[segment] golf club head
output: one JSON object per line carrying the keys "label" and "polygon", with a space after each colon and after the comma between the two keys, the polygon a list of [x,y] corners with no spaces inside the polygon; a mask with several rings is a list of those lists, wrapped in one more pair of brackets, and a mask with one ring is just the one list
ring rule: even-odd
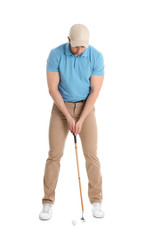
{"label": "golf club head", "polygon": [[84,217],[81,218],[82,222],[86,222],[85,221]]}

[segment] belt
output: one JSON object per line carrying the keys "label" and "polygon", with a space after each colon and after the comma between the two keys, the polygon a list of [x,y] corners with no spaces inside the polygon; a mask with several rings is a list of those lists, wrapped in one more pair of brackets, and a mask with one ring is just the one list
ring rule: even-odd
{"label": "belt", "polygon": [[74,102],[70,102],[72,103],[75,103],[82,102],[86,101],[86,99],[78,101]]}
{"label": "belt", "polygon": [[86,100],[81,100],[79,101],[73,103],[75,103],[82,102]]}

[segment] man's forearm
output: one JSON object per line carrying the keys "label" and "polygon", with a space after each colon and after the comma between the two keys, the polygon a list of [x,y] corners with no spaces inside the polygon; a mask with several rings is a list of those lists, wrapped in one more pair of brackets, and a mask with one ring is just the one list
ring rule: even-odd
{"label": "man's forearm", "polygon": [[84,121],[87,116],[92,109],[96,100],[98,96],[98,94],[97,93],[93,91],[93,92],[90,93],[87,99],[84,107],[81,114],[79,119],[82,121]]}
{"label": "man's forearm", "polygon": [[65,116],[67,118],[71,117],[71,116],[68,111],[65,105],[62,97],[59,91],[57,90],[53,90],[55,91],[49,92],[55,103]]}

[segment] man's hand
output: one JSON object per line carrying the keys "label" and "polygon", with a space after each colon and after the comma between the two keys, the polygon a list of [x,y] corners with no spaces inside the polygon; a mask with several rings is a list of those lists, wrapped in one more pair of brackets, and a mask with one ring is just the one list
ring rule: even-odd
{"label": "man's hand", "polygon": [[75,136],[80,133],[80,132],[82,128],[83,121],[80,119],[76,122],[75,129],[75,134],[74,132]]}
{"label": "man's hand", "polygon": [[82,127],[83,121],[80,119],[77,121],[73,118],[71,116],[67,118],[67,121],[69,129],[71,132],[71,133],[75,135],[75,136],[80,133]]}
{"label": "man's hand", "polygon": [[68,118],[67,116],[67,121],[69,129],[71,132],[72,133],[76,132],[75,131],[76,120],[74,119],[70,116]]}

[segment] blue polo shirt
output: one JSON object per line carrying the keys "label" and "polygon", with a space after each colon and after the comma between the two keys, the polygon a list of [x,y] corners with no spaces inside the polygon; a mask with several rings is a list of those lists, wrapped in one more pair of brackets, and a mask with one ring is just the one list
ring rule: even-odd
{"label": "blue polo shirt", "polygon": [[60,74],[60,79],[58,87],[58,90],[62,96],[63,100],[65,101],[74,102],[86,99],[90,93],[90,81],[91,75],[104,75],[104,61],[102,53],[97,50],[93,46],[89,45],[81,55],[77,57],[70,51],[69,43],[65,43],[51,50],[47,60],[47,65],[46,67],[48,71],[57,72],[61,73]]}

